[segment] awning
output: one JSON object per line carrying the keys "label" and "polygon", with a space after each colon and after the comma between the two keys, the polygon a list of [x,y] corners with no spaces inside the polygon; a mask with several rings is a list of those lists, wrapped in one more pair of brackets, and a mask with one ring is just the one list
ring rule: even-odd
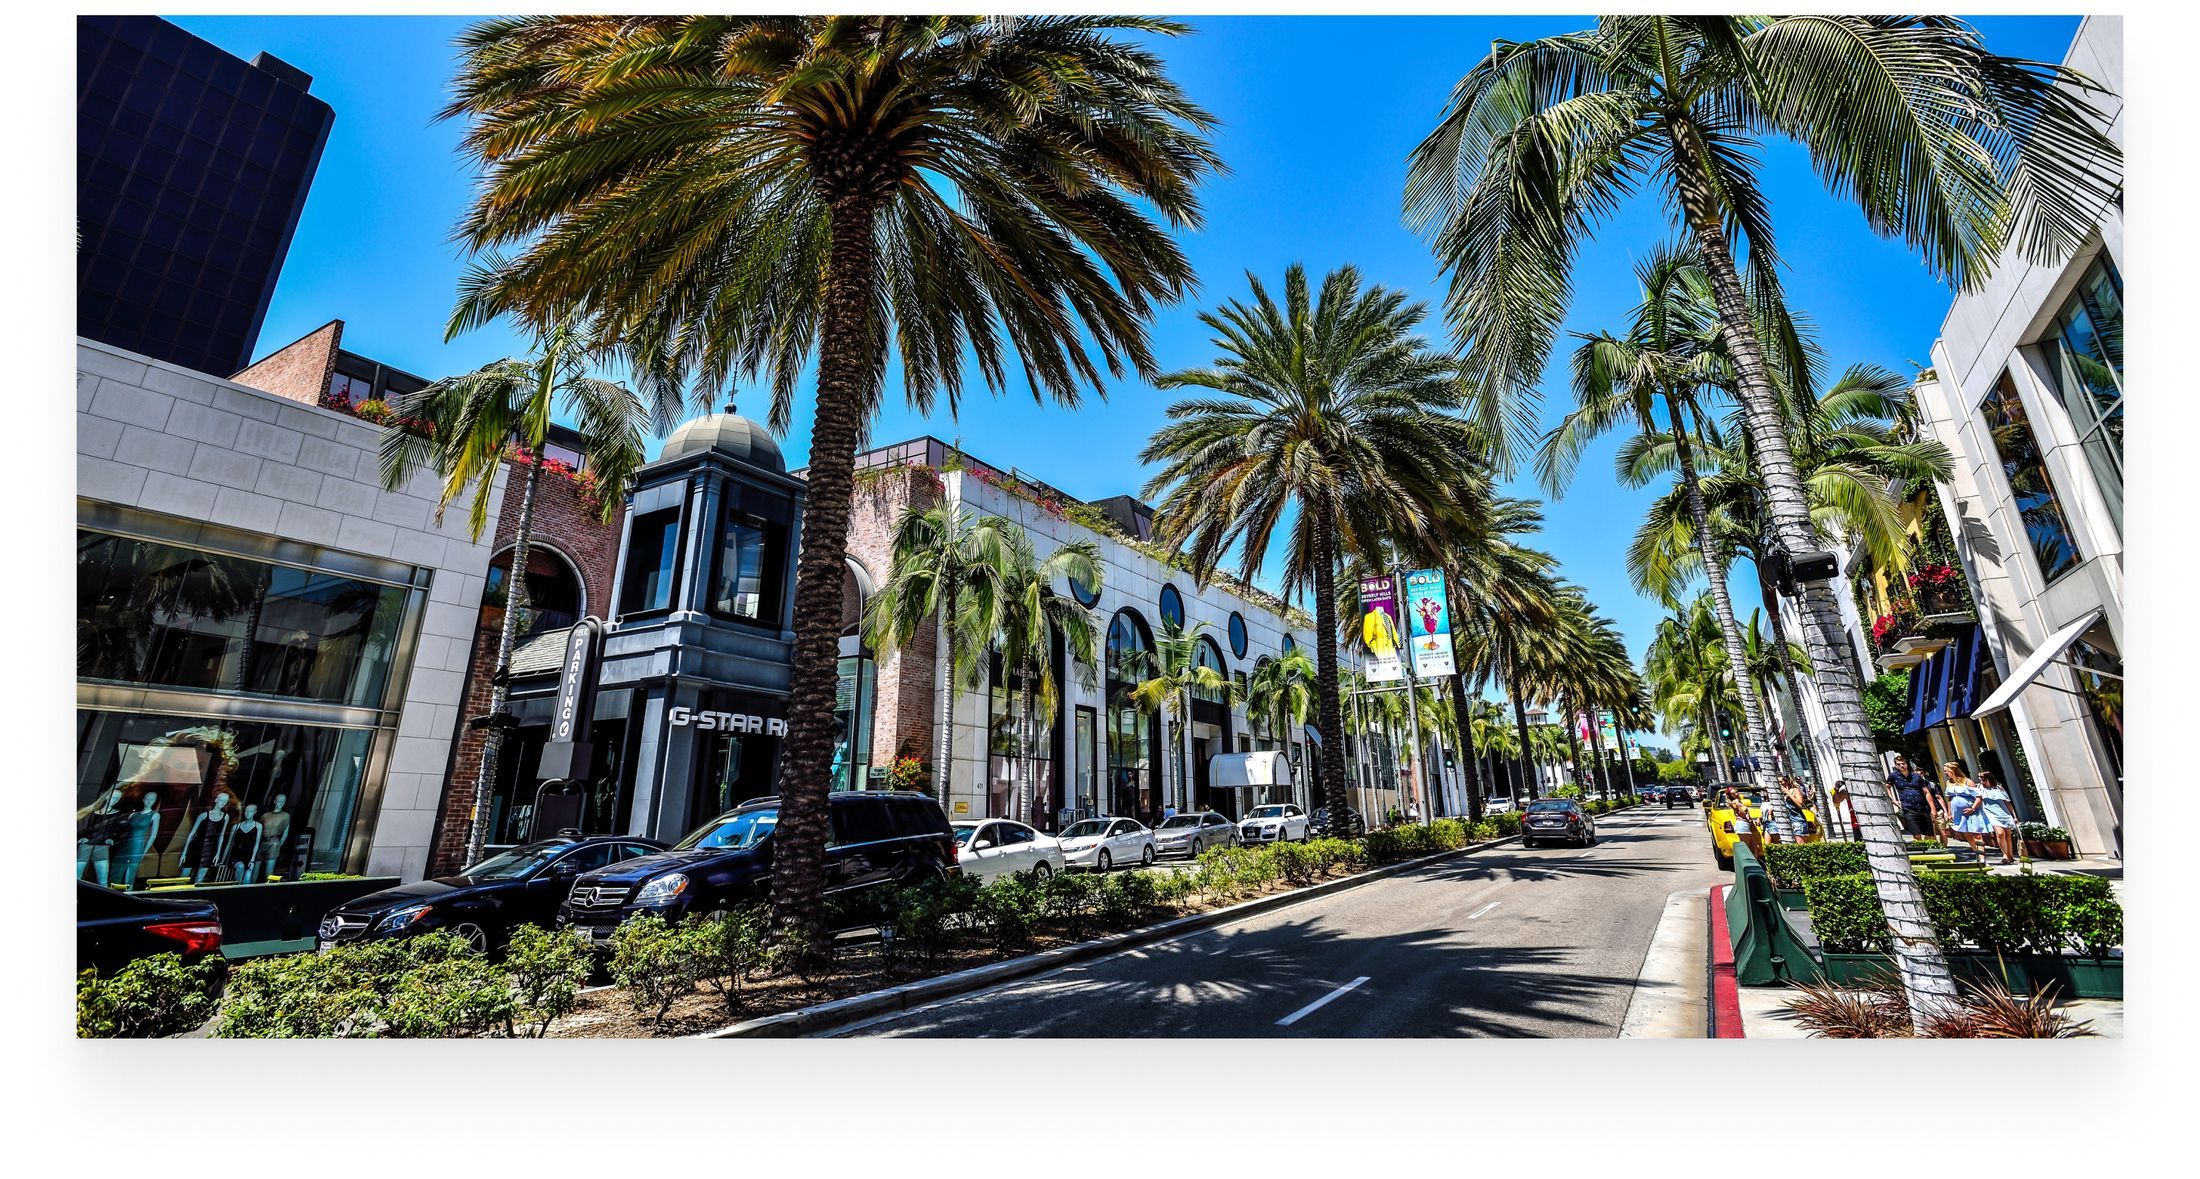
{"label": "awning", "polygon": [[1975,625],[1911,670],[1911,682],[1904,733],[1914,733],[1950,720],[1969,715],[1972,702],[1977,699],[1986,653],[1981,632]]}
{"label": "awning", "polygon": [[1971,715],[1977,717],[2009,707],[2013,700],[2067,650],[2079,637],[2103,616],[2103,608],[2095,607],[2076,620],[2055,631],[2021,663],[1990,697],[1978,706]]}

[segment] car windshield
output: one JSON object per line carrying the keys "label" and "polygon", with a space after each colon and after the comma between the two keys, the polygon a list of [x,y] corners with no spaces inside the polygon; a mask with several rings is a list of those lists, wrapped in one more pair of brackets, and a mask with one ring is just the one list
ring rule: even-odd
{"label": "car windshield", "polygon": [[1256,819],[1271,818],[1283,818],[1286,812],[1285,807],[1278,805],[1265,805],[1254,808],[1247,817]]}
{"label": "car windshield", "polygon": [[1526,809],[1534,811],[1568,811],[1574,809],[1574,804],[1560,800],[1540,800],[1531,803]]}
{"label": "car windshield", "polygon": [[753,847],[769,837],[777,822],[776,808],[733,813],[721,816],[693,832],[675,846],[674,850],[688,850],[702,848],[737,850]]}
{"label": "car windshield", "polygon": [[1201,816],[1194,814],[1192,815],[1177,815],[1164,820],[1159,826],[1158,830],[1165,830],[1181,828],[1194,827],[1200,824],[1202,820]]}
{"label": "car windshield", "polygon": [[1112,820],[1087,820],[1077,823],[1064,831],[1062,837],[1066,839],[1103,836],[1112,824]]}
{"label": "car windshield", "polygon": [[485,880],[509,880],[524,876],[572,845],[564,842],[541,842],[517,847],[493,856],[465,870],[460,874],[470,878]]}

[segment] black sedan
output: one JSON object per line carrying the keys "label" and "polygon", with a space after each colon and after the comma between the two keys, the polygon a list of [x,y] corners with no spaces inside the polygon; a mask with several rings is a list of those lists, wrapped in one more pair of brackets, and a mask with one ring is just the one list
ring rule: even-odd
{"label": "black sedan", "polygon": [[1539,842],[1562,841],[1586,848],[1596,843],[1594,822],[1573,799],[1543,799],[1530,802],[1524,811],[1521,833],[1522,848],[1534,848]]}
{"label": "black sedan", "polygon": [[1676,805],[1683,806],[1692,806],[1695,801],[1695,795],[1693,789],[1686,785],[1673,785],[1665,789],[1663,800],[1665,807],[1669,809]]}
{"label": "black sedan", "polygon": [[[1315,836],[1325,836],[1329,834],[1328,823],[1328,807],[1316,808],[1312,815],[1309,829]],[[1363,816],[1356,809],[1346,808],[1347,827],[1349,836],[1356,837],[1366,834],[1366,824]]]}
{"label": "black sedan", "polygon": [[124,892],[82,881],[78,883],[77,969],[93,968],[106,977],[134,959],[173,952],[190,964],[207,958],[222,960],[222,926],[216,906],[205,900],[166,899]]}
{"label": "black sedan", "polygon": [[342,904],[325,915],[319,927],[319,947],[371,939],[408,936],[446,929],[483,952],[499,951],[517,928],[527,923],[550,929],[575,880],[583,873],[667,850],[662,842],[629,836],[561,837],[518,846],[485,859],[456,876],[426,880],[371,894]]}

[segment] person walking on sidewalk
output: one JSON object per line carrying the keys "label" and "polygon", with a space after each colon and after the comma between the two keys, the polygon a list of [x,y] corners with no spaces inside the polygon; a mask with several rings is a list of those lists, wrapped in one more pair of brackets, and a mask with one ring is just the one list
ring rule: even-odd
{"label": "person walking on sidewalk", "polygon": [[1808,801],[1802,784],[1798,778],[1784,774],[1779,780],[1779,789],[1786,804],[1783,815],[1786,825],[1785,836],[1788,842],[1802,843],[1808,833],[1809,825],[1806,816]]}
{"label": "person walking on sidewalk", "polygon": [[1944,764],[1943,769],[1950,828],[1969,847],[1973,854],[1983,860],[1983,838],[1993,831],[1984,790],[1979,783],[1969,778],[1959,762],[1951,761]]}
{"label": "person walking on sidewalk", "polygon": [[2000,854],[2002,864],[2013,864],[2015,860],[2015,842],[2017,822],[2011,797],[1992,772],[1982,769],[1978,779],[1979,793],[1992,835]]}
{"label": "person walking on sidewalk", "polygon": [[1937,820],[1943,809],[1943,798],[1939,789],[1929,777],[1913,769],[1905,756],[1897,755],[1894,761],[1894,768],[1887,778],[1887,784],[1894,797],[1904,832],[1913,837],[1940,840]]}

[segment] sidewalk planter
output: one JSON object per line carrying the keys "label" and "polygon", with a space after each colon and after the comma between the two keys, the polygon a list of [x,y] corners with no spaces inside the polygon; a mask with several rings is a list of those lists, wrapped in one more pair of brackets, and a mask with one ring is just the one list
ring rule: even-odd
{"label": "sidewalk planter", "polygon": [[2073,858],[2070,844],[2066,841],[2044,841],[2027,839],[2023,841],[2023,848],[2026,855],[2033,859],[2046,860],[2069,860]]}
{"label": "sidewalk planter", "polygon": [[1780,907],[1791,912],[1807,912],[1808,904],[1805,894],[1800,888],[1782,888],[1774,890]]}
{"label": "sidewalk planter", "polygon": [[[2099,960],[2073,956],[2055,957],[2028,955],[1998,957],[1974,951],[1955,951],[1947,954],[1951,971],[1958,979],[1974,982],[2000,982],[2019,995],[2052,984],[2063,998],[2123,999],[2123,958]],[[1827,979],[1840,984],[1858,984],[1876,973],[1894,974],[1895,967],[1891,955],[1825,952],[1822,956]]]}

